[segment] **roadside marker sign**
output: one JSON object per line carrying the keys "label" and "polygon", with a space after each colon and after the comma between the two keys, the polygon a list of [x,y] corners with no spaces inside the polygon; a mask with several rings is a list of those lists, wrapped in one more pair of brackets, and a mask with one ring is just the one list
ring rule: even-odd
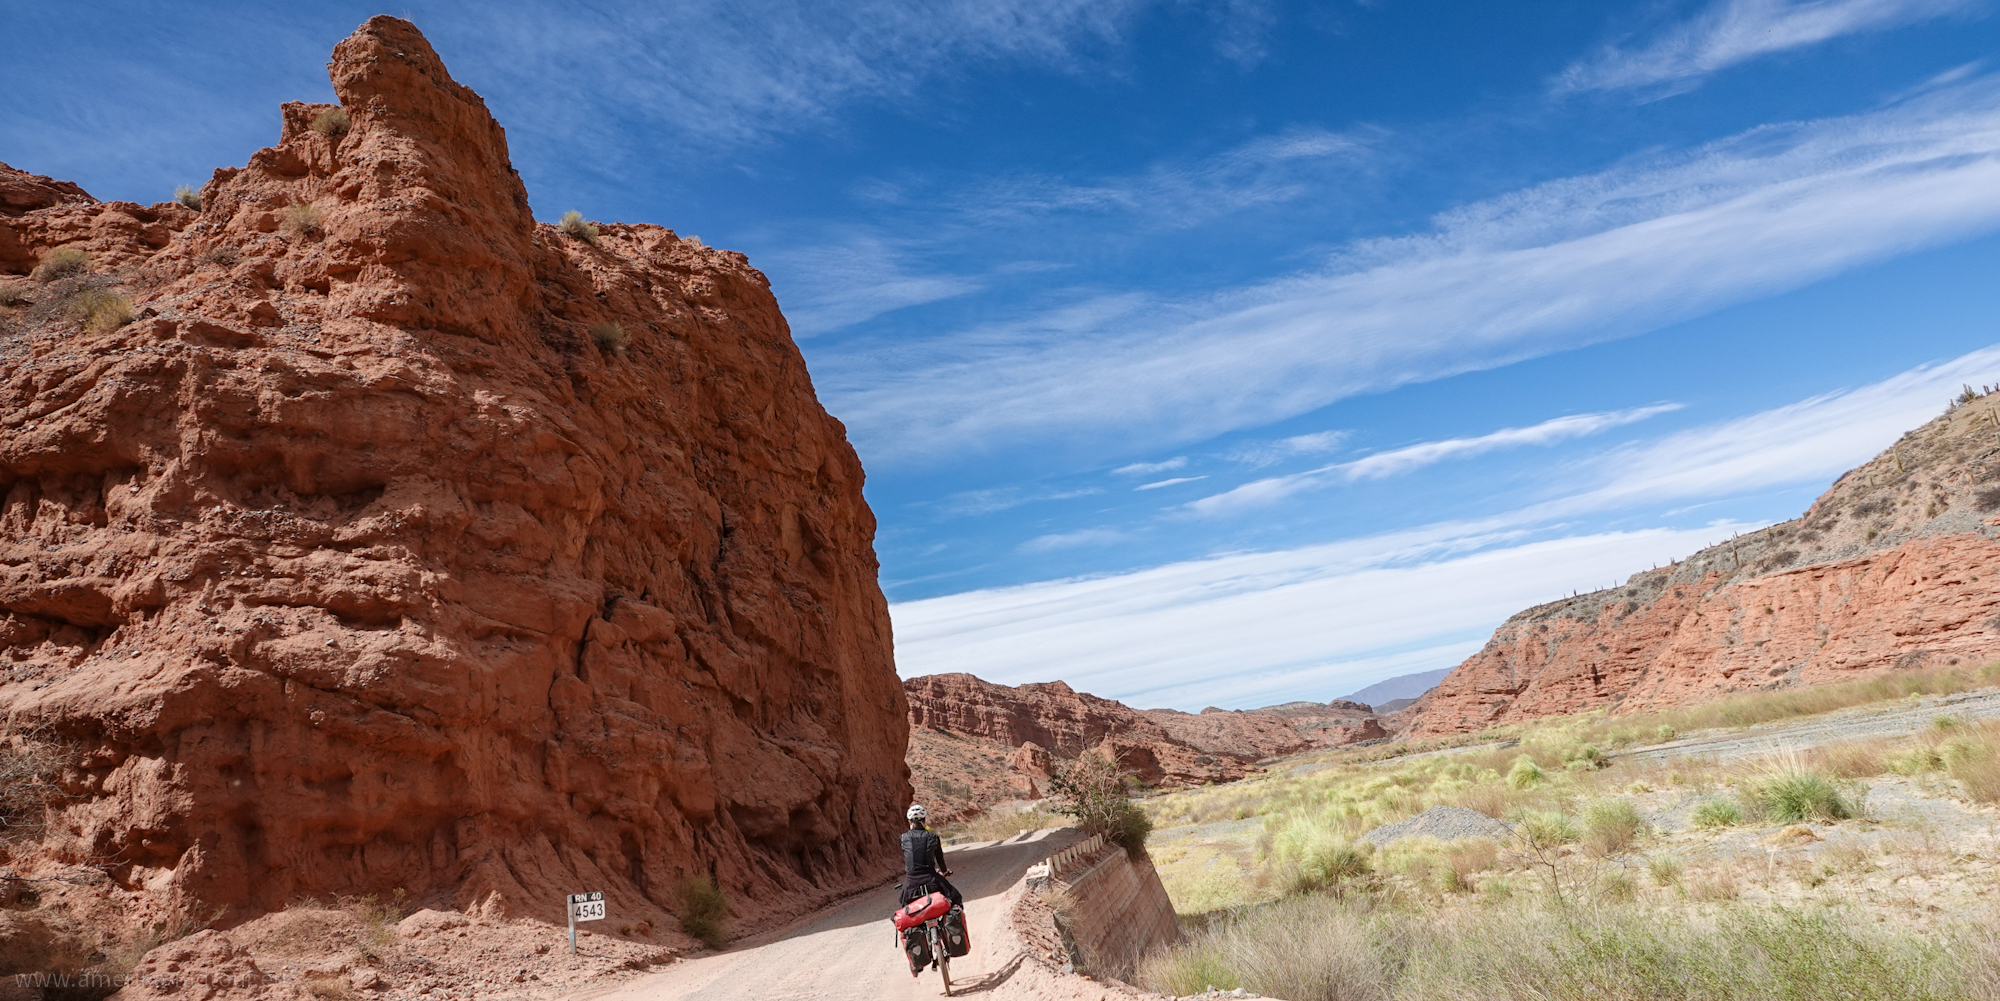
{"label": "roadside marker sign", "polygon": [[606,907],[603,890],[583,893],[571,894],[566,897],[566,906],[569,922],[569,934],[572,955],[576,953],[576,924],[581,921],[601,920],[606,918]]}

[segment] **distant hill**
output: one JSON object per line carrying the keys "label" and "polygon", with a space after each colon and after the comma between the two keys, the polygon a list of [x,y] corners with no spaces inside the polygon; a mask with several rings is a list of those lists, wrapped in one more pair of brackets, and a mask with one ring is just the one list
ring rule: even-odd
{"label": "distant hill", "polygon": [[[1342,696],[1342,701],[1357,702],[1371,706],[1379,713],[1392,712],[1420,696],[1445,678],[1453,668],[1442,669],[1399,676],[1376,683],[1347,696]],[[1401,705],[1389,706],[1385,704],[1397,700],[1404,700]]]}

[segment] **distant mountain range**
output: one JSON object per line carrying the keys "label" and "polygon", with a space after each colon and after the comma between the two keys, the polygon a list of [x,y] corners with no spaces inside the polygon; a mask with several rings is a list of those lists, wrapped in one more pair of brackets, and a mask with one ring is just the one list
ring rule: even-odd
{"label": "distant mountain range", "polygon": [[1342,696],[1340,701],[1358,702],[1370,706],[1380,713],[1394,712],[1434,687],[1450,673],[1452,668],[1441,669],[1405,675],[1383,680],[1349,695]]}

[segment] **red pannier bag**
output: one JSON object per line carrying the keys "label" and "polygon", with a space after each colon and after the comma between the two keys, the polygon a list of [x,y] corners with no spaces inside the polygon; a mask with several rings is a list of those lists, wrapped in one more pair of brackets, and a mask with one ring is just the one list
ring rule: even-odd
{"label": "red pannier bag", "polygon": [[940,892],[934,892],[899,909],[893,917],[896,929],[900,931],[916,926],[946,913],[951,907],[949,899]]}

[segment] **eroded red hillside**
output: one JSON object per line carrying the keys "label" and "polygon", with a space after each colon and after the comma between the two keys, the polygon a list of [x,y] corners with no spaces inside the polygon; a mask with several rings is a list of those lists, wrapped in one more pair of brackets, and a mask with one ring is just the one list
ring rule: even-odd
{"label": "eroded red hillside", "polygon": [[1528,609],[1504,623],[1488,644],[1403,714],[1408,735],[1464,732],[1495,724],[1602,708],[1624,713],[1704,701],[1728,694],[1838,681],[1896,669],[1986,661],[2000,656],[2000,527],[2000,397],[1986,396],[1963,404],[1911,433],[1871,462],[1844,475],[1800,518],[1708,548],[1671,567],[1635,574],[1626,585]]}
{"label": "eroded red hillside", "polygon": [[[765,279],[744,260],[650,225],[603,225],[592,243],[535,222],[500,128],[409,22],[377,16],[335,49],[329,71],[348,125],[321,117],[334,106],[285,104],[281,140],[203,187],[200,208],[96,201],[75,186],[0,167],[0,281],[17,301],[0,316],[0,710],[11,729],[37,729],[76,750],[55,823],[42,841],[0,849],[16,871],[79,865],[99,870],[155,913],[227,905],[233,920],[303,898],[405,891],[411,903],[559,919],[562,893],[603,888],[622,918],[669,929],[675,882],[710,871],[737,900],[807,902],[878,879],[908,798],[905,719],[858,462],[840,424],[823,411]],[[39,282],[22,277],[61,247],[89,252],[81,273]],[[126,324],[88,309],[121,296],[138,313]]]}

